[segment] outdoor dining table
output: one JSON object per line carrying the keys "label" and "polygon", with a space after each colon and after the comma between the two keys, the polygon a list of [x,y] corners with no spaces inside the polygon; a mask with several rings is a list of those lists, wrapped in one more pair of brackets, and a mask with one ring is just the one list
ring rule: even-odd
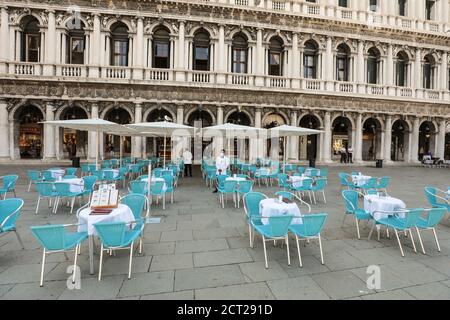
{"label": "outdoor dining table", "polygon": [[[165,192],[167,191],[167,184],[165,183],[165,179],[160,177],[154,177],[154,175],[151,179],[151,184],[155,184],[155,182],[164,182],[163,189],[162,191]],[[141,181],[146,181],[148,184],[148,178],[142,178]],[[148,192],[148,190],[149,189],[145,188],[145,191]]]}
{"label": "outdoor dining table", "polygon": [[320,175],[320,169],[314,169],[315,170],[316,170],[314,175],[311,173],[313,173],[313,169],[310,168],[309,168],[305,170],[304,174],[309,177],[315,176],[313,177],[319,177]]}
{"label": "outdoor dining table", "polygon": [[94,252],[94,236],[97,236],[94,224],[98,223],[117,222],[122,222],[129,223],[135,220],[134,216],[130,208],[123,204],[119,204],[117,208],[113,209],[111,213],[103,215],[91,215],[91,208],[87,208],[80,211],[78,218],[78,232],[87,232],[89,236],[89,252],[90,274],[94,274],[94,262],[93,258]]}
{"label": "outdoor dining table", "polygon": [[299,208],[296,203],[291,203],[279,202],[279,199],[269,198],[270,199],[265,199],[260,202],[260,215],[266,218],[260,219],[265,226],[269,223],[269,219],[267,217],[281,216],[286,215],[291,215],[295,217],[290,224],[302,224],[301,213]]}
{"label": "outdoor dining table", "polygon": [[119,170],[117,169],[102,169],[103,172],[113,172],[114,176],[113,174],[113,178],[117,178],[119,175]]}
{"label": "outdoor dining table", "polygon": [[359,187],[364,185],[365,184],[372,178],[371,176],[361,175],[352,175],[352,181],[354,185]]}
{"label": "outdoor dining table", "polygon": [[65,175],[65,171],[62,169],[49,169],[48,172],[49,170],[52,174],[52,177],[57,180],[58,180],[64,176]]}
{"label": "outdoor dining table", "polygon": [[246,181],[247,179],[243,177],[229,177],[225,179],[227,180],[225,181],[235,181],[239,183],[239,182]]}
{"label": "outdoor dining table", "polygon": [[62,179],[54,182],[57,183],[66,183],[70,184],[70,192],[75,193],[80,193],[84,191],[84,180],[79,178],[72,178],[68,179]]}
{"label": "outdoor dining table", "polygon": [[303,176],[291,176],[289,177],[289,181],[292,182],[292,186],[296,188],[302,187],[303,185],[303,181],[306,180],[311,180],[311,177],[306,176],[302,175]]}
{"label": "outdoor dining table", "polygon": [[400,210],[406,209],[406,204],[402,200],[392,197],[388,196],[370,195],[365,195],[364,198],[364,209],[373,216],[376,221],[387,218],[395,214],[396,215],[401,218],[405,218],[405,212]]}

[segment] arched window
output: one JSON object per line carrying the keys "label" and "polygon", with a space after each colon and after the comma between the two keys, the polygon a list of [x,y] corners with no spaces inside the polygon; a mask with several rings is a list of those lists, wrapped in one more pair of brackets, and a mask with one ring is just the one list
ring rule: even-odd
{"label": "arched window", "polygon": [[344,44],[342,44],[338,46],[336,59],[336,80],[339,81],[349,81],[349,76],[350,54],[350,49]]}
{"label": "arched window", "polygon": [[193,63],[193,70],[206,71],[210,71],[210,37],[209,33],[204,30],[200,30],[195,34],[194,39]]}
{"label": "arched window", "polygon": [[78,19],[75,18],[67,22],[67,28],[69,29],[67,41],[66,46],[66,55],[65,59],[66,63],[73,64],[84,64],[85,42],[84,23]]}
{"label": "arched window", "polygon": [[152,64],[153,68],[162,68],[166,69],[170,68],[170,33],[166,28],[160,27],[154,32],[153,37],[153,48],[152,53],[153,51]]}
{"label": "arched window", "polygon": [[282,76],[283,72],[282,65],[283,61],[282,57],[283,51],[283,42],[280,38],[276,37],[275,37],[270,40],[269,53],[269,62],[268,60],[269,66],[269,75],[274,76]]}
{"label": "arched window", "polygon": [[403,52],[399,52],[397,55],[396,68],[396,85],[402,87],[407,86],[408,72],[408,68],[409,60],[407,55]]}
{"label": "arched window", "polygon": [[423,88],[426,89],[434,89],[435,71],[436,67],[434,58],[430,55],[426,55],[424,59],[423,66]]}
{"label": "arched window", "polygon": [[367,65],[367,82],[370,84],[377,84],[379,83],[380,75],[380,55],[379,51],[375,48],[371,48],[368,52]]}
{"label": "arched window", "polygon": [[303,61],[304,67],[304,78],[315,79],[317,79],[317,68],[318,52],[316,43],[312,41],[307,41],[305,44],[304,53],[304,57]]}
{"label": "arched window", "polygon": [[118,22],[111,27],[111,65],[116,66],[128,66],[129,61],[128,60],[129,47],[128,28],[124,23]]}
{"label": "arched window", "polygon": [[244,34],[240,33],[235,35],[232,42],[233,61],[232,68],[232,72],[237,73],[248,73],[248,45],[247,38]]}
{"label": "arched window", "polygon": [[38,20],[32,16],[26,16],[22,21],[22,30],[23,30],[21,42],[21,61],[28,62],[39,62],[41,53],[41,40],[39,24]]}

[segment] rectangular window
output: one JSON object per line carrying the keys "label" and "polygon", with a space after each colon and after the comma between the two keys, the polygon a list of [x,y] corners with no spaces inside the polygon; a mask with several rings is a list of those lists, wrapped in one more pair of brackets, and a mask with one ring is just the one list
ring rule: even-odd
{"label": "rectangular window", "polygon": [[32,34],[34,35],[27,35],[26,38],[26,62],[39,62],[40,40],[40,35],[36,35]]}
{"label": "rectangular window", "polygon": [[70,48],[69,55],[70,53],[69,62],[71,64],[84,64],[84,49],[85,51],[84,44],[84,38],[74,38],[74,37],[70,39]]}
{"label": "rectangular window", "polygon": [[236,73],[246,73],[247,71],[247,65],[246,67],[247,54],[246,50],[240,49],[234,49],[233,56],[233,72]]}
{"label": "rectangular window", "polygon": [[279,53],[270,53],[269,58],[269,75],[276,76],[281,76],[281,54]]}
{"label": "rectangular window", "polygon": [[406,0],[398,0],[398,15],[401,16],[406,16]]}
{"label": "rectangular window", "polygon": [[195,51],[194,52],[195,56],[194,65],[194,70],[205,71],[209,71],[209,47],[195,47]]}
{"label": "rectangular window", "polygon": [[405,87],[407,85],[406,81],[407,77],[407,66],[405,62],[403,61],[398,61],[396,65],[396,85],[401,87]]}
{"label": "rectangular window", "polygon": [[339,0],[338,5],[338,6],[348,8],[348,1],[346,0]]}
{"label": "rectangular window", "polygon": [[377,61],[372,59],[368,59],[367,64],[367,80],[369,84],[377,84]]}
{"label": "rectangular window", "polygon": [[128,66],[128,41],[122,40],[115,40],[114,43],[113,50],[114,48],[113,57],[113,65],[116,66]]}
{"label": "rectangular window", "polygon": [[311,79],[316,79],[316,57],[312,55],[305,55],[304,58],[304,78]]}
{"label": "rectangular window", "polygon": [[436,4],[435,0],[426,0],[425,9],[425,16],[426,20],[434,20],[435,10],[435,4]]}
{"label": "rectangular window", "polygon": [[378,10],[378,1],[376,0],[370,0],[370,8],[369,8],[371,12],[377,12]]}
{"label": "rectangular window", "polygon": [[153,50],[154,50],[153,65],[154,68],[169,68],[169,60],[170,62],[169,56],[169,52],[170,48],[168,43],[155,42]]}
{"label": "rectangular window", "polygon": [[346,58],[337,58],[337,81],[348,81],[348,63]]}

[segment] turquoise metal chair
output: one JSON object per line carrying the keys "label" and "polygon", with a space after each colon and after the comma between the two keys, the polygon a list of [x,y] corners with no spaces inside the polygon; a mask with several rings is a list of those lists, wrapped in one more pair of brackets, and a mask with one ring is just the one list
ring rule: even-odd
{"label": "turquoise metal chair", "polygon": [[[131,210],[133,214],[135,221],[140,221],[134,225],[133,230],[142,230],[139,243],[139,252],[141,255],[142,251],[144,234],[145,234],[145,220],[149,215],[150,211],[149,210],[149,205],[148,200],[146,196],[141,194],[136,194],[130,193],[121,198],[121,203],[128,206]],[[145,215],[142,215],[146,206],[147,210]]]}
{"label": "turquoise metal chair", "polygon": [[66,175],[72,175],[76,176],[77,170],[78,172],[78,168],[70,167],[71,168],[66,168]]}
{"label": "turquoise metal chair", "polygon": [[356,188],[354,184],[353,183],[351,176],[346,173],[342,172],[341,171],[338,175],[341,187],[347,188],[348,189],[352,189]]}
{"label": "turquoise metal chair", "polygon": [[278,174],[278,184],[280,188],[283,188],[283,190],[289,190],[291,188],[291,184],[288,182],[289,176],[286,174],[280,174],[282,173]]}
{"label": "turquoise metal chair", "polygon": [[49,203],[49,207],[51,207],[52,203],[52,199],[55,199],[55,203],[56,203],[56,199],[58,195],[54,188],[54,183],[52,182],[37,182],[36,184],[36,188],[38,195],[38,199],[35,214],[38,214],[39,207],[41,199],[48,199]]}
{"label": "turquoise metal chair", "polygon": [[166,193],[164,189],[165,182],[161,181],[154,181],[153,183],[152,181],[150,188],[150,192],[152,196],[156,196],[156,204],[158,204],[158,201],[160,198],[163,204],[163,210],[165,210],[165,195]]}
{"label": "turquoise metal chair", "polygon": [[427,214],[426,218],[419,218],[416,224],[416,229],[420,243],[423,254],[426,254],[425,251],[421,236],[420,231],[424,231],[428,230],[432,231],[434,236],[437,247],[439,252],[441,251],[440,245],[438,239],[435,227],[439,224],[446,214],[446,209],[443,207],[435,207],[437,208],[427,209],[424,210]]}
{"label": "turquoise metal chair", "polygon": [[102,164],[101,165],[101,169],[109,169],[113,168],[111,166],[111,161],[109,160],[104,160]]}
{"label": "turquoise metal chair", "polygon": [[320,176],[320,171],[318,169],[312,168],[308,168],[308,171],[307,172],[309,177],[316,177]]}
{"label": "turquoise metal chair", "polygon": [[312,193],[313,197],[314,203],[317,204],[316,199],[315,192],[322,192],[323,198],[323,200],[325,204],[327,203],[325,193],[325,189],[327,185],[327,179],[325,178],[318,178],[320,179],[316,179],[314,183],[312,184],[310,189]]}
{"label": "turquoise metal chair", "polygon": [[58,206],[59,206],[59,202],[61,198],[66,198],[71,199],[71,207],[70,214],[72,214],[75,201],[76,198],[82,196],[83,192],[74,192],[70,191],[71,186],[70,183],[58,182],[53,184],[57,193],[56,201],[54,210],[54,214],[57,214]]}
{"label": "turquoise metal chair", "polygon": [[10,232],[14,232],[23,250],[24,248],[23,243],[17,231],[16,226],[16,222],[20,215],[24,204],[24,201],[21,199],[12,198],[4,200],[0,200],[0,234],[6,234]]}
{"label": "turquoise metal chair", "polygon": [[259,187],[261,186],[261,180],[263,180],[266,182],[266,186],[268,187],[270,182],[270,175],[269,168],[261,168],[257,170],[255,174],[255,179],[257,179]]}
{"label": "turquoise metal chair", "polygon": [[[253,225],[254,231],[259,233],[262,237],[264,250],[265,262],[265,266],[268,270],[268,261],[267,256],[266,241],[283,240],[285,241],[287,249],[288,265],[290,265],[290,259],[289,242],[288,235],[289,227],[292,221],[293,217],[292,215],[286,215],[282,216],[260,217],[254,219],[258,222]],[[268,224],[260,224],[259,222],[262,217],[268,220]]]}
{"label": "turquoise metal chair", "polygon": [[92,174],[96,171],[98,171],[97,165],[95,164],[88,164],[89,169],[89,173]]}
{"label": "turquoise metal chair", "polygon": [[219,185],[218,189],[220,201],[220,204],[221,202],[223,210],[225,207],[225,202],[227,202],[228,198],[227,196],[231,194],[233,197],[233,201],[236,208],[236,197],[235,193],[236,191],[237,185],[236,181],[225,181],[222,189]]}
{"label": "turquoise metal chair", "polygon": [[402,211],[406,213],[406,218],[400,218],[395,215],[390,216],[387,218],[381,219],[376,222],[394,230],[400,250],[402,257],[404,257],[404,253],[399,236],[398,231],[405,232],[405,233],[409,231],[409,235],[413,246],[414,252],[418,252],[417,251],[414,240],[412,231],[411,229],[416,227],[420,218],[420,217],[424,210],[423,208],[416,208],[418,209],[413,209]]}
{"label": "turquoise metal chair", "polygon": [[216,170],[215,168],[208,168],[206,171],[206,186],[208,186],[208,183],[210,188],[213,186],[213,182],[216,178],[217,177]]}
{"label": "turquoise metal chair", "polygon": [[163,174],[162,177],[165,181],[166,185],[166,193],[170,193],[171,195],[171,202],[173,205],[174,201],[174,187],[175,181],[174,176],[169,173],[167,174]]}
{"label": "turquoise metal chair", "polygon": [[84,176],[89,174],[90,172],[89,164],[85,163],[83,164],[81,164],[81,175]]}
{"label": "turquoise metal chair", "polygon": [[13,192],[15,198],[16,196],[15,189],[18,178],[18,176],[16,175],[6,175],[1,177],[0,176],[0,181],[1,179],[3,184],[2,187],[0,189],[0,195],[3,195],[3,199],[7,199],[6,198],[8,192]]}
{"label": "turquoise metal chair", "polygon": [[61,253],[69,251],[75,251],[74,258],[73,273],[72,282],[75,283],[77,266],[77,260],[78,252],[83,241],[88,238],[87,232],[67,232],[65,229],[76,225],[47,225],[45,226],[35,226],[31,227],[31,231],[38,241],[43,247],[43,255],[40,280],[40,286],[43,286],[45,262],[46,255],[54,253]]}
{"label": "turquoise metal chair", "polygon": [[301,185],[294,186],[296,185],[292,184],[291,185],[290,189],[296,193],[300,196],[302,194],[307,192],[308,194],[310,203],[312,203],[311,190],[313,182],[313,179],[311,178],[307,179],[302,180]]}
{"label": "turquoise metal chair", "polygon": [[391,179],[390,177],[385,176],[378,179],[375,189],[377,189],[376,190],[385,192],[387,195],[387,189],[390,183]]}
{"label": "turquoise metal chair", "polygon": [[360,188],[367,194],[368,191],[371,190],[377,190],[377,178],[371,177],[373,178],[368,179]]}
{"label": "turquoise metal chair", "polygon": [[75,175],[67,175],[63,176],[63,179],[75,179],[79,178]]}
{"label": "turquoise metal chair", "polygon": [[131,277],[131,272],[133,251],[134,243],[140,236],[142,232],[143,224],[140,229],[132,229],[128,231],[127,225],[129,225],[141,221],[136,221],[132,223],[115,222],[111,223],[98,223],[93,225],[101,241],[99,272],[98,281],[101,281],[104,250],[105,251],[129,249],[130,251],[130,255],[128,275],[128,279],[132,278]]}
{"label": "turquoise metal chair", "polygon": [[236,194],[237,192],[237,207],[240,208],[240,201],[241,197],[245,196],[247,193],[252,192],[254,182],[250,180],[245,180],[247,181],[241,181],[237,183]]}
{"label": "turquoise metal chair", "polygon": [[79,195],[83,197],[87,195],[89,196],[89,201],[90,203],[91,196],[94,191],[95,185],[98,179],[97,176],[85,176],[82,178],[84,181],[84,189],[82,193]]}
{"label": "turquoise metal chair", "polygon": [[369,190],[367,191],[367,195],[378,195],[378,191],[374,189]]}
{"label": "turquoise metal chair", "polygon": [[134,164],[130,166],[130,171],[129,169],[131,176],[136,177],[137,177],[141,174],[142,170],[142,166],[138,164]]}
{"label": "turquoise metal chair", "polygon": [[41,171],[32,170],[28,170],[27,172],[27,176],[29,179],[29,181],[28,190],[26,191],[30,192],[31,187],[32,183],[34,183],[42,181]]}
{"label": "turquoise metal chair", "polygon": [[302,215],[302,224],[293,224],[289,226],[289,231],[295,235],[299,260],[300,267],[303,267],[301,256],[299,240],[305,240],[318,239],[319,243],[320,253],[322,266],[324,263],[323,252],[322,245],[321,232],[324,226],[328,216],[326,213],[322,213],[318,214]]}
{"label": "turquoise metal chair", "polygon": [[359,240],[360,238],[359,220],[360,222],[362,220],[369,221],[373,219],[372,215],[364,210],[363,208],[359,208],[358,204],[359,200],[359,195],[364,196],[363,194],[357,191],[353,190],[343,190],[342,195],[346,211],[344,217],[342,224],[342,228],[344,226],[346,217],[349,215],[353,215],[355,218],[358,238]]}
{"label": "turquoise metal chair", "polygon": [[446,192],[435,187],[428,186],[424,188],[425,195],[429,203],[433,208],[437,208],[441,207],[445,208],[449,213],[450,211],[450,204],[449,200],[445,198],[445,197],[447,193]]}
{"label": "turquoise metal chair", "polygon": [[129,188],[128,188],[130,193],[137,194],[146,195],[147,193],[147,188],[148,182],[146,181],[139,180],[129,181]]}
{"label": "turquoise metal chair", "polygon": [[[307,213],[311,213],[311,207],[309,204],[293,193],[288,191],[279,191],[274,194],[278,197],[282,196],[281,197],[289,199],[291,201],[297,202],[301,210],[301,207],[304,206],[308,208]],[[304,212],[302,209],[301,212],[304,213]]]}
{"label": "turquoise metal chair", "polygon": [[117,170],[119,171],[117,176],[112,178],[111,181],[116,182],[116,183],[122,181],[123,188],[124,186],[125,188],[126,178],[126,177],[128,170],[126,167],[122,167]]}
{"label": "turquoise metal chair", "polygon": [[297,166],[297,171],[300,175],[303,174],[304,174],[304,173],[306,169],[307,168],[303,167],[299,166],[298,168]]}
{"label": "turquoise metal chair", "polygon": [[152,175],[155,177],[159,177],[158,178],[162,176],[162,173],[161,173],[163,169],[161,168],[156,168],[152,171]]}
{"label": "turquoise metal chair", "polygon": [[110,163],[112,168],[116,168],[119,167],[119,160],[114,158],[115,159],[110,159]]}
{"label": "turquoise metal chair", "polygon": [[321,168],[319,173],[321,174],[319,176],[322,178],[328,178],[329,171],[328,168]]}
{"label": "turquoise metal chair", "polygon": [[98,181],[101,182],[105,180],[104,177],[104,171],[100,170],[92,170],[90,171],[92,176],[96,176]]}

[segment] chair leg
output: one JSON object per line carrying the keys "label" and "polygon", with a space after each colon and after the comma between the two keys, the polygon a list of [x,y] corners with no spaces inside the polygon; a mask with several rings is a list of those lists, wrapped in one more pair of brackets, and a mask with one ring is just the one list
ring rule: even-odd
{"label": "chair leg", "polygon": [[100,255],[99,270],[98,282],[99,281],[101,281],[102,270],[103,254],[104,250],[103,246],[103,242],[101,245]]}
{"label": "chair leg", "polygon": [[76,277],[77,261],[78,252],[78,248],[80,245],[79,243],[75,248],[75,253],[73,269],[73,277],[72,282],[74,285]]}
{"label": "chair leg", "polygon": [[18,230],[14,230],[14,232],[23,250],[24,249],[25,249],[24,245],[17,231]]}
{"label": "chair leg", "polygon": [[416,227],[416,230],[418,237],[421,248],[424,255],[426,254],[425,251],[423,243],[421,236],[420,231],[418,227]]}
{"label": "chair leg", "polygon": [[321,257],[321,262],[323,266],[324,264],[324,259],[323,254],[322,241],[320,233],[319,235],[319,245]]}
{"label": "chair leg", "polygon": [[252,237],[252,228],[250,223],[248,224],[249,230],[249,235],[250,247],[253,248]]}
{"label": "chair leg", "polygon": [[435,228],[433,227],[432,229],[436,243],[438,248],[438,252],[441,252],[441,250],[437,236],[437,234]]}
{"label": "chair leg", "polygon": [[285,239],[287,250],[288,265],[290,266],[291,264],[290,258],[290,254],[289,241],[288,234],[287,234]]}
{"label": "chair leg", "polygon": [[409,233],[411,238],[411,240],[413,247],[415,253],[417,253],[417,248],[416,250],[415,242],[413,236],[412,231],[413,230],[409,229]]}
{"label": "chair leg", "polygon": [[348,214],[345,214],[343,219],[341,227],[343,227],[344,226],[347,215]]}
{"label": "chair leg", "polygon": [[358,220],[359,219],[355,218],[356,223],[357,233],[358,239],[360,239],[360,232]]}
{"label": "chair leg", "polygon": [[264,236],[262,236],[263,242],[264,253],[265,261],[265,268],[268,269],[267,253],[266,246],[266,241]]}
{"label": "chair leg", "polygon": [[322,190],[323,198],[325,204],[327,204],[326,198],[324,190]]}
{"label": "chair leg", "polygon": [[37,216],[38,212],[38,211],[40,203],[41,198],[39,195],[38,199],[35,213]]}
{"label": "chair leg", "polygon": [[75,197],[73,197],[71,203],[71,209],[70,214],[73,214],[73,209],[75,201]]}
{"label": "chair leg", "polygon": [[45,247],[43,251],[43,256],[41,269],[40,286],[41,287],[43,286],[44,270],[45,264],[45,260],[46,252]]}
{"label": "chair leg", "polygon": [[140,256],[142,254],[143,246],[143,236],[140,237],[139,248],[139,252]]}
{"label": "chair leg", "polygon": [[402,257],[404,257],[404,253],[403,250],[399,237],[397,230],[394,227],[395,236],[396,234],[397,242],[398,242]]}
{"label": "chair leg", "polygon": [[368,240],[370,240],[372,236],[374,228],[376,227],[376,221],[374,221],[374,222],[371,229],[369,233]]}
{"label": "chair leg", "polygon": [[300,267],[304,266],[302,264],[302,262],[300,248],[299,239],[297,235],[296,234],[296,239],[297,247],[298,255]]}
{"label": "chair leg", "polygon": [[30,192],[32,181],[30,180],[27,191]]}
{"label": "chair leg", "polygon": [[133,250],[134,242],[132,242],[130,248],[130,257],[129,266],[128,275],[128,279],[131,279],[131,274],[132,260]]}

